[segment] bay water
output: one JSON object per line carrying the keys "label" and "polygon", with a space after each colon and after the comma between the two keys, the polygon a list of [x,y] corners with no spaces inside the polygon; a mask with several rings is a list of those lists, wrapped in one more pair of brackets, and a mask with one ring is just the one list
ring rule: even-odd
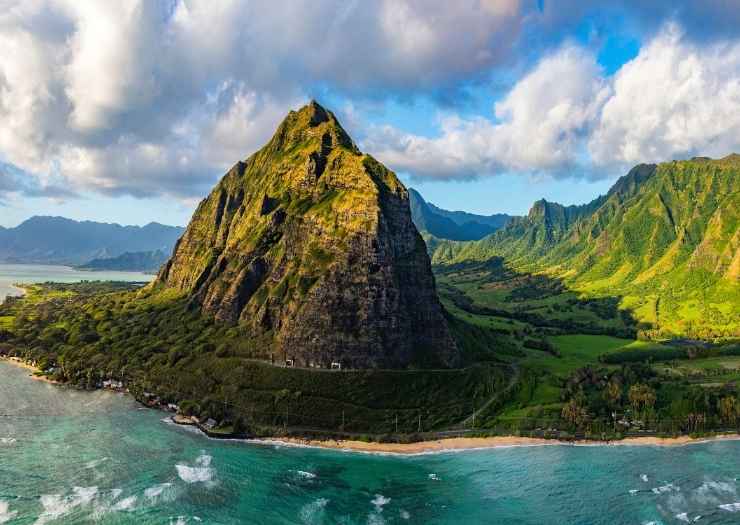
{"label": "bay water", "polygon": [[22,283],[40,283],[47,282],[70,283],[85,281],[110,281],[147,282],[153,279],[153,275],[137,272],[103,271],[85,271],[66,266],[25,264],[0,264],[0,303],[8,296],[16,296],[22,293],[12,285]]}

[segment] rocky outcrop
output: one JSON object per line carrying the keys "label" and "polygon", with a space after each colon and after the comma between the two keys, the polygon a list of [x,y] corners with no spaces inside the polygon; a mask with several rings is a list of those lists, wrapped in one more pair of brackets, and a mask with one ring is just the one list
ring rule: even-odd
{"label": "rocky outcrop", "polygon": [[411,220],[408,193],[395,175],[372,157],[361,153],[330,111],[313,102],[299,111],[290,113],[268,144],[244,162],[238,162],[199,206],[167,265],[163,267],[153,286],[187,293],[194,305],[221,321],[238,324],[249,336],[265,343],[264,353],[279,359],[294,359],[298,365],[328,367],[335,361],[346,367],[456,366],[459,356],[437,296],[425,244]]}

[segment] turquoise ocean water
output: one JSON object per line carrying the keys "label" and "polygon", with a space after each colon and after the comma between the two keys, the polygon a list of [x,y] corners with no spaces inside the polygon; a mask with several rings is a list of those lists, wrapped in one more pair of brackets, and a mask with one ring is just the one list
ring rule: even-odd
{"label": "turquoise ocean water", "polygon": [[101,272],[81,271],[70,267],[62,266],[19,264],[0,264],[0,303],[8,296],[19,295],[19,291],[11,287],[15,283],[34,283],[51,281],[64,283],[79,282],[84,280],[97,281],[113,280],[118,281],[150,281],[154,276],[137,272]]}
{"label": "turquoise ocean water", "polygon": [[740,442],[713,443],[671,448],[627,446],[555,446],[511,448],[404,457],[376,455],[211,440],[191,430],[164,422],[166,414],[140,407],[127,396],[106,392],[80,392],[30,379],[26,370],[0,361],[0,523],[25,524],[248,524],[450,524],[454,523],[529,524],[667,524],[693,522],[717,524],[740,523]]}

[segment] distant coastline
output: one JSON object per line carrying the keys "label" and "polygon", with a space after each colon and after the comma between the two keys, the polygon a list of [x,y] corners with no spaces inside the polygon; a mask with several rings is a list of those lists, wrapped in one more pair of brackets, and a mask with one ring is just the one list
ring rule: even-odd
{"label": "distant coastline", "polygon": [[18,295],[6,295],[5,297],[1,297],[0,300],[0,304],[3,304],[8,297],[22,297],[28,294],[28,290],[20,286],[13,284],[11,284],[6,286],[9,286],[7,287],[18,292]]}

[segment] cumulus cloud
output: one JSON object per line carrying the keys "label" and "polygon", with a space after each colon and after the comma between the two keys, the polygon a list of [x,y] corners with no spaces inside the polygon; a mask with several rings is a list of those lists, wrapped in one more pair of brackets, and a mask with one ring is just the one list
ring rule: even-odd
{"label": "cumulus cloud", "polygon": [[469,178],[503,172],[546,173],[558,176],[587,176],[593,178],[612,176],[629,165],[641,162],[656,162],[695,155],[723,156],[740,148],[740,43],[725,41],[702,45],[688,41],[676,24],[669,24],[613,76],[605,76],[592,52],[572,45],[566,45],[543,59],[512,88],[501,101],[495,104],[493,118],[463,119],[452,114],[441,117],[439,135],[432,138],[409,134],[390,127],[375,128],[364,145],[397,170],[408,172],[417,177]]}
{"label": "cumulus cloud", "polygon": [[[171,0],[163,3],[144,0],[5,0],[0,19],[0,161],[14,170],[0,172],[0,193],[67,195],[90,190],[112,195],[200,197],[226,168],[263,144],[288,110],[305,102],[314,93],[329,93],[342,102],[353,121],[362,122],[362,113],[350,109],[394,99],[452,100],[471,83],[484,84],[496,68],[517,65],[530,36],[541,29],[552,41],[563,38],[557,27],[588,13],[575,4],[557,9],[555,2],[545,1],[542,11],[531,0],[377,0],[293,0],[287,3],[264,0]],[[440,135],[429,138],[382,126],[372,127],[363,146],[394,167],[420,176],[469,178],[505,170],[562,174],[588,171],[595,161],[601,167],[687,152],[712,153],[737,145],[737,47],[727,41],[686,39],[676,30],[666,30],[642,50],[639,57],[612,77],[604,76],[591,51],[567,43],[542,56],[494,106],[490,117],[461,118],[446,105],[439,118]],[[698,3],[690,2],[680,9],[653,9],[629,3],[647,21],[671,15],[682,21],[697,13]],[[737,19],[721,0],[710,0],[709,10],[715,18]]]}
{"label": "cumulus cloud", "polygon": [[663,160],[694,155],[722,156],[740,149],[740,42],[723,42],[704,47],[685,41],[678,27],[670,24],[662,33],[640,52],[639,56],[622,67],[613,78],[611,93],[601,110],[596,128],[588,143],[588,148],[595,162],[601,165]]}
{"label": "cumulus cloud", "polygon": [[461,78],[472,77],[503,59],[515,39],[522,20],[520,0],[467,0],[454,4],[416,0],[384,0],[380,2],[296,0],[282,4],[265,0],[212,2],[203,0],[97,2],[92,0],[8,0],[0,16],[0,157],[23,172],[28,183],[17,185],[18,190],[52,188],[60,181],[72,191],[93,190],[110,194],[194,196],[202,194],[225,167],[250,153],[265,141],[288,110],[308,99],[307,94],[318,85],[371,98],[390,91],[425,92],[452,87]]}

